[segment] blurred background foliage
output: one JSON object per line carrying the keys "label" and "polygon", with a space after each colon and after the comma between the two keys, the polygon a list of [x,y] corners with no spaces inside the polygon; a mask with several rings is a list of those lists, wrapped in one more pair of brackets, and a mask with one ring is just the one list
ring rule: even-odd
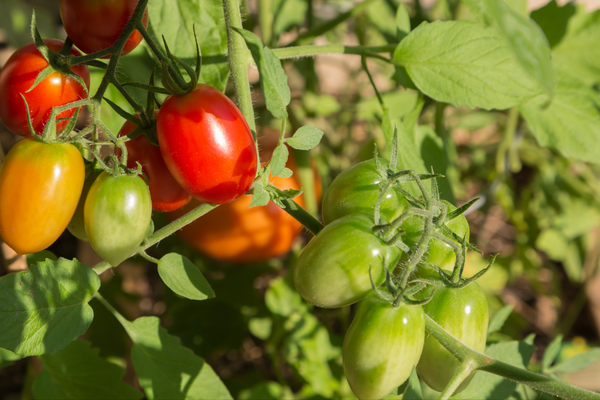
{"label": "blurred background foliage", "polygon": [[[544,351],[558,334],[564,338],[557,354],[557,363],[582,354],[591,355],[577,366],[560,373],[562,379],[589,389],[600,390],[598,351],[600,324],[600,278],[598,271],[600,248],[600,166],[562,157],[558,152],[540,146],[514,110],[488,112],[448,106],[442,109],[445,127],[436,131],[436,103],[418,93],[403,70],[371,58],[368,65],[393,119],[412,122],[415,134],[416,156],[423,160],[423,166],[445,175],[440,181],[441,196],[459,205],[475,197],[481,198],[468,215],[472,241],[485,255],[468,254],[467,276],[483,269],[492,254],[500,253],[494,267],[479,282],[487,294],[492,314],[501,313],[506,322],[488,338],[493,347],[528,337],[536,347],[529,368],[541,370]],[[141,259],[129,261],[102,276],[102,295],[130,319],[145,315],[159,315],[165,328],[211,364],[235,397],[241,399],[318,398],[353,398],[341,365],[341,345],[354,311],[351,307],[336,310],[316,309],[303,301],[292,286],[290,269],[310,235],[303,233],[286,256],[261,263],[238,265],[211,260],[183,244],[177,236],[168,237],[153,251],[160,253],[178,252],[188,257],[201,269],[216,292],[216,299],[197,303],[180,298],[163,285],[154,266]],[[326,132],[322,142],[311,154],[325,189],[335,176],[358,161],[370,159],[376,146],[383,149],[382,110],[358,56],[326,55],[284,62],[292,95],[289,118],[293,129],[308,123]],[[313,40],[315,44],[380,45],[398,42],[397,7],[407,7],[412,28],[424,20],[474,18],[462,2],[447,0],[401,3],[397,0],[367,0],[363,3],[344,0],[261,0],[246,0],[243,5],[245,28],[257,32],[271,48],[304,41],[299,34],[358,7],[362,9]],[[36,8],[38,27],[43,37],[65,37],[58,12],[58,0],[0,0],[0,67],[14,50],[30,41],[29,27],[32,8]],[[129,342],[122,327],[103,306],[93,300],[95,319],[86,337],[108,359],[126,368],[125,381],[137,386],[128,356]],[[550,44],[555,47],[566,34],[568,21],[584,11],[572,3],[560,7],[554,2],[528,5],[525,0],[512,0],[507,3],[524,14],[536,7],[531,16],[547,33]],[[0,349],[0,397],[6,399],[31,398],[31,378],[40,370],[36,359],[20,360]],[[233,88],[227,84],[226,46],[222,36],[214,35],[206,46],[202,43],[205,68],[203,79],[233,95]],[[120,71],[138,81],[147,81],[154,64],[148,51],[142,46],[122,60]],[[88,245],[65,233],[50,250],[59,256],[76,257],[91,266],[98,260]],[[251,71],[258,130],[279,129],[280,125],[265,108],[256,71]],[[211,32],[218,32],[220,2],[204,0],[198,3],[207,19],[215,23]],[[150,32],[162,31],[158,0],[150,1]],[[116,133],[124,121],[106,106],[102,120]],[[189,55],[177,32],[162,32],[174,46],[173,53]],[[0,126],[0,140],[5,153],[15,141],[14,136]],[[513,387],[506,392],[514,398],[534,398],[528,390]],[[114,89],[107,96],[127,110],[129,106]],[[157,227],[168,222],[165,216],[155,212],[154,219]],[[92,72],[92,89],[98,85],[102,72]],[[3,274],[14,270],[5,255]],[[144,100],[144,93],[130,89],[134,98]],[[499,388],[502,382],[484,384]],[[299,156],[300,167],[309,165]],[[436,396],[425,389],[425,398]]]}

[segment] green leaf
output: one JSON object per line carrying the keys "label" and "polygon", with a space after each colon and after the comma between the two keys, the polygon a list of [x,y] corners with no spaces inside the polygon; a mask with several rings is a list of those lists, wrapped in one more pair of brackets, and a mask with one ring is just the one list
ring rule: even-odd
{"label": "green leaf", "polygon": [[274,151],[270,162],[271,164],[271,176],[280,176],[283,172],[289,156],[289,150],[285,144],[281,143],[276,147]]}
{"label": "green leaf", "polygon": [[399,3],[396,13],[396,27],[397,31],[396,33],[398,41],[400,41],[408,35],[411,30],[410,16],[407,8],[404,3]]}
{"label": "green leaf", "polygon": [[300,150],[309,150],[317,146],[321,139],[324,134],[324,132],[317,128],[309,125],[305,125],[298,129],[294,135],[290,138],[286,138],[285,141],[288,145],[295,149]]}
{"label": "green leaf", "polygon": [[84,341],[74,341],[64,349],[52,355],[45,355],[40,358],[44,369],[36,378],[33,385],[33,394],[36,399],[71,399],[75,400],[84,399],[139,399],[143,397],[141,393],[123,382],[124,369],[99,357],[99,350],[91,347],[91,343]]}
{"label": "green leaf", "polygon": [[575,80],[570,80],[564,76],[560,77],[554,98],[549,106],[545,108],[546,100],[545,96],[539,96],[523,104],[519,108],[531,131],[541,145],[555,149],[566,156],[593,163],[599,163],[600,145],[600,98],[597,92]]}
{"label": "green leaf", "polygon": [[566,259],[569,249],[569,240],[559,231],[555,229],[544,229],[538,236],[536,240],[535,247],[540,250],[546,253],[546,254],[551,260],[558,261],[563,261]]}
{"label": "green leaf", "polygon": [[479,21],[484,21],[486,20],[485,13],[484,4],[482,1],[476,0],[461,0],[462,3],[466,5],[473,14],[473,15],[477,17]]}
{"label": "green leaf", "polygon": [[267,382],[261,382],[250,388],[242,391],[239,396],[239,400],[269,400],[290,399],[294,398],[293,393],[290,388],[283,386],[276,382],[269,381]]}
{"label": "green leaf", "polygon": [[255,181],[253,189],[253,194],[250,206],[248,207],[260,206],[264,206],[268,204],[271,198],[268,191],[264,187],[261,181]]}
{"label": "green leaf", "polygon": [[525,71],[544,88],[549,97],[552,97],[555,86],[554,70],[551,62],[550,49],[549,43],[540,27],[535,24],[532,20],[524,16],[511,8],[501,0],[485,0],[484,2],[487,12],[507,42],[510,48]]}
{"label": "green leaf", "polygon": [[279,37],[280,34],[289,30],[293,27],[299,25],[304,21],[308,4],[306,1],[300,0],[274,0],[273,5],[274,15],[273,30],[276,37]]}
{"label": "green leaf", "polygon": [[131,353],[132,361],[141,386],[144,390],[148,399],[168,399],[172,400],[183,399],[232,399],[228,390],[210,366],[201,358],[197,356],[189,349],[181,345],[180,339],[169,334],[164,328],[160,327],[160,320],[155,317],[142,317],[133,322],[121,321],[133,342]]}
{"label": "green leaf", "polygon": [[265,294],[265,303],[267,307],[273,314],[284,317],[288,317],[295,311],[304,311],[306,307],[299,295],[295,290],[293,290],[285,280],[281,278],[277,278],[271,282],[271,283]]}
{"label": "green leaf", "polygon": [[215,297],[215,293],[198,268],[188,259],[177,253],[169,253],[160,259],[158,263],[158,272],[161,278],[166,285],[177,294],[186,298],[194,300],[203,300]]}
{"label": "green leaf", "polygon": [[[468,387],[462,392],[452,399],[470,400],[493,399],[506,399],[516,390],[517,383],[487,372],[479,371],[475,375]],[[504,362],[514,365],[521,368],[526,368],[535,349],[533,345],[528,344],[524,342],[512,341],[494,344],[487,347],[485,354]]]}
{"label": "green leaf", "polygon": [[542,363],[542,370],[543,372],[547,371],[550,366],[555,360],[559,354],[562,347],[562,343],[563,335],[558,335],[548,346],[545,351],[543,356]]}
{"label": "green leaf", "polygon": [[577,355],[567,359],[556,365],[548,369],[549,372],[558,373],[564,373],[575,372],[583,369],[597,361],[600,360],[600,348],[594,348],[587,352],[582,354]]}
{"label": "green leaf", "polygon": [[505,306],[495,313],[492,317],[489,323],[488,332],[488,337],[493,333],[498,332],[502,327],[512,312],[514,307],[512,306]]}
{"label": "green leaf", "polygon": [[10,351],[3,348],[0,348],[0,368],[7,366],[18,360],[22,358],[22,357]]}
{"label": "green leaf", "polygon": [[172,53],[185,61],[190,65],[195,65],[196,47],[193,31],[193,24],[196,23],[196,31],[201,44],[201,50],[203,63],[200,80],[224,92],[229,74],[229,68],[226,60],[222,55],[227,53],[227,38],[222,3],[204,0],[200,1],[192,0],[166,1],[150,1],[148,5],[149,23],[148,30],[160,47],[163,46],[162,36],[164,36]]}
{"label": "green leaf", "polygon": [[405,67],[412,80],[421,91],[435,100],[459,106],[464,105],[470,108],[480,107],[486,109],[507,109],[539,94],[539,87],[520,66],[503,38],[492,28],[487,28],[483,24],[466,21],[451,21],[445,22],[437,21],[432,23],[424,22],[407,36],[397,47],[393,59],[395,63]]}
{"label": "green leaf", "polygon": [[42,262],[48,259],[55,261],[59,260],[58,259],[56,255],[55,255],[51,252],[47,250],[42,250],[42,251],[35,253],[28,254],[26,255],[27,265],[30,266],[37,264],[38,262]]}
{"label": "green leaf", "polygon": [[404,400],[422,400],[424,399],[421,388],[418,376],[414,368],[408,380],[408,385],[404,394],[402,398]]}
{"label": "green leaf", "polygon": [[561,7],[559,7],[556,1],[552,0],[543,7],[532,12],[531,17],[540,27],[544,33],[551,47],[555,47],[562,39],[566,33],[569,20],[576,13],[576,8],[574,4],[570,2]]}
{"label": "green leaf", "polygon": [[23,356],[38,355],[55,352],[63,348],[86,332],[93,318],[93,312],[88,303],[100,287],[99,277],[94,271],[76,260],[71,261],[62,258],[57,261],[47,260],[31,267],[29,271],[6,275],[0,278],[0,324],[3,328],[0,332],[0,346]]}
{"label": "green leaf", "polygon": [[560,43],[553,50],[553,59],[555,66],[559,72],[565,72],[588,85],[596,83],[600,83],[600,9],[591,13],[586,13],[582,5],[578,10],[578,14],[572,17],[569,21],[567,32]]}
{"label": "green leaf", "polygon": [[248,46],[259,70],[261,87],[267,108],[275,118],[285,119],[288,115],[286,109],[291,99],[290,89],[287,83],[287,78],[280,60],[275,55],[256,35],[249,31],[245,30],[238,30],[238,33],[242,35]]}

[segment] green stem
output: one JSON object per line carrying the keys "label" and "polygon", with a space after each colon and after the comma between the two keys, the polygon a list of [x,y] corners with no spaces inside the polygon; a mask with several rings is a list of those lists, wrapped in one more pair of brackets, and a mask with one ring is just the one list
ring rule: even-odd
{"label": "green stem", "polygon": [[279,59],[286,59],[304,57],[311,57],[322,54],[347,54],[371,56],[375,53],[390,53],[394,51],[398,44],[392,44],[380,46],[347,46],[336,44],[332,44],[330,45],[315,46],[311,45],[290,47],[271,49]]}
{"label": "green stem", "polygon": [[473,364],[472,360],[465,360],[450,381],[441,394],[439,400],[447,400],[451,398],[451,397],[462,383],[469,377],[473,370]]}
{"label": "green stem", "polygon": [[505,131],[497,151],[496,158],[496,170],[499,174],[503,174],[507,172],[506,163],[508,156],[508,152],[512,142],[513,142],[518,122],[519,112],[518,107],[514,106],[516,107],[511,108],[508,115],[508,119],[506,124]]}
{"label": "green stem", "polygon": [[260,29],[262,40],[265,45],[269,47],[272,45],[273,35],[273,21],[274,17],[273,6],[273,0],[259,0],[259,17]]}
{"label": "green stem", "polygon": [[489,372],[503,377],[529,386],[534,389],[566,399],[579,400],[600,400],[600,394],[572,386],[568,384],[534,372],[508,364],[476,351],[466,346],[461,342],[454,338],[432,319],[426,315],[426,333],[431,335],[443,346],[460,361],[471,360],[473,364],[473,369]]}
{"label": "green stem", "polygon": [[332,20],[315,27],[304,33],[298,36],[298,38],[288,45],[292,46],[301,43],[306,43],[319,36],[331,30],[338,25],[348,19],[359,14],[370,5],[379,0],[366,0],[356,5],[353,9],[341,14]]}
{"label": "green stem", "polygon": [[283,199],[281,200],[285,207],[284,211],[285,211],[298,221],[308,230],[314,235],[317,235],[324,226],[314,217],[307,211],[291,199]]}

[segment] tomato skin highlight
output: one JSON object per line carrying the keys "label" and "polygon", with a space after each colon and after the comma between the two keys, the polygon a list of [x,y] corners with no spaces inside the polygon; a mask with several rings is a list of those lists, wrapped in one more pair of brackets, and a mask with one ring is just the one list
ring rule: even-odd
{"label": "tomato skin highlight", "polygon": [[294,270],[294,283],[297,291],[308,302],[319,307],[330,308],[337,308],[352,304],[362,299],[372,288],[369,271],[371,265],[373,279],[376,285],[381,284],[385,278],[383,262],[388,269],[394,268],[401,254],[401,250],[395,246],[389,246],[372,232],[373,222],[372,218],[362,214],[353,214],[337,220],[325,226],[306,246],[295,263]]}
{"label": "tomato skin highlight", "polygon": [[[453,269],[456,258],[453,248],[449,245],[437,239],[433,238],[429,241],[429,246],[422,260],[438,266],[443,269]],[[424,225],[423,218],[416,216],[411,216],[401,225],[401,229],[407,232],[402,236],[402,240],[411,248],[417,244],[421,236]],[[469,240],[470,229],[467,221],[463,214],[449,221],[445,225],[460,237],[466,236],[466,240]],[[448,214],[457,208],[447,201],[442,200],[448,207]]]}
{"label": "tomato skin highlight", "polygon": [[358,310],[346,334],[343,345],[343,360],[344,372],[355,395],[360,399],[380,399],[402,384],[409,377],[421,354],[425,336],[425,319],[422,307],[401,304],[396,309],[389,303],[377,297],[373,291],[359,303]]}
{"label": "tomato skin highlight", "polygon": [[[437,289],[431,301],[423,306],[425,313],[435,321],[450,334],[465,345],[482,353],[485,349],[489,318],[488,305],[485,295],[480,287],[475,281],[461,289],[447,287]],[[460,366],[460,362],[430,334],[425,340],[423,351],[417,367],[417,372],[420,378],[431,388],[441,392],[445,388]],[[473,372],[457,389],[455,394],[466,388],[476,372]]]}
{"label": "tomato skin highlight", "polygon": [[[39,73],[49,64],[37,49],[34,43],[29,43],[12,54],[0,72],[0,119],[11,132],[24,137],[30,137],[31,135],[27,121],[27,109],[21,95],[27,100],[33,128],[37,134],[41,134],[50,116],[53,106],[60,106],[89,97],[84,88],[75,80],[59,72],[55,72],[48,76],[30,92],[26,93],[35,81]],[[71,70],[82,78],[89,90],[90,78],[88,66],[83,65],[71,67]],[[56,39],[45,39],[44,42],[51,51],[59,51],[64,42]],[[74,113],[76,109],[70,109],[59,114],[56,118],[70,118]],[[69,121],[65,120],[57,123],[57,132],[63,130]],[[82,54],[73,48],[69,54],[78,56]]]}
{"label": "tomato skin highlight", "polygon": [[[107,49],[115,43],[132,16],[139,0],[60,0],[60,12],[65,30],[75,45],[84,53],[89,54]],[[143,38],[139,30],[134,30],[127,40],[122,51],[121,55],[125,55],[137,47]],[[142,19],[145,28],[148,24],[148,13],[147,8]],[[109,58],[109,55],[102,58]]]}
{"label": "tomato skin highlight", "polygon": [[14,145],[7,155],[0,170],[0,235],[5,242],[19,254],[35,253],[48,247],[58,238],[65,229],[75,211],[84,183],[85,169],[82,157],[75,146],[65,143],[44,143],[33,138],[25,138]]}
{"label": "tomato skin highlight", "polygon": [[[376,167],[375,160],[371,159],[354,165],[341,173],[335,178],[326,191],[323,199],[322,212],[324,224],[328,224],[333,221],[347,215],[354,213],[362,213],[373,217],[373,213],[376,202],[380,195],[379,185],[384,179]],[[407,203],[403,196],[397,193],[391,186],[387,191],[380,208],[381,216],[386,218],[388,222],[399,216],[405,208]],[[389,166],[388,162],[384,159],[379,159],[384,174]]]}
{"label": "tomato skin highlight", "polygon": [[[166,166],[159,148],[151,143],[145,135],[141,135],[125,143],[128,152],[127,167],[131,169],[137,168],[137,162],[141,163],[143,172],[148,176],[148,184],[152,200],[152,210],[164,212],[173,211],[182,207],[190,201],[191,195],[182,188],[174,179]],[[127,120],[117,135],[120,137],[125,136],[136,129],[136,125]],[[120,149],[116,148],[115,152],[118,156],[122,155]],[[155,118],[159,112],[155,111]]]}
{"label": "tomato skin highlight", "polygon": [[85,228],[90,244],[99,255],[115,267],[132,255],[145,237],[151,220],[152,206],[150,195],[147,185],[140,176],[124,175],[116,177],[102,172],[91,187],[86,199],[84,207],[84,218]]}
{"label": "tomato skin highlight", "polygon": [[167,167],[177,182],[194,197],[203,202],[213,204],[221,204],[229,202],[246,192],[252,184],[256,174],[257,164],[257,153],[252,133],[242,114],[232,101],[217,89],[205,84],[198,84],[194,90],[182,96],[169,96],[164,102],[159,112],[157,123],[157,132],[160,149]]}

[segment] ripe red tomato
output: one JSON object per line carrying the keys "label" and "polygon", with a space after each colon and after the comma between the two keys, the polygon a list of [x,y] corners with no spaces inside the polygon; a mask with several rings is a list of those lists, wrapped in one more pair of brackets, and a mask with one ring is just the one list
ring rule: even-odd
{"label": "ripe red tomato", "polygon": [[[152,201],[152,209],[156,211],[173,211],[180,208],[189,202],[191,195],[187,192],[175,181],[164,162],[159,148],[151,143],[145,135],[141,135],[126,142],[126,146],[128,151],[127,168],[137,168],[136,161],[142,165],[143,171],[148,177],[148,183]],[[118,136],[124,136],[134,131],[137,125],[127,121],[121,129]],[[121,151],[117,147],[116,151],[117,155],[121,156]],[[155,119],[159,111],[155,111]]]}
{"label": "ripe red tomato", "polygon": [[14,145],[7,155],[0,170],[0,234],[5,242],[19,254],[35,253],[46,248],[54,242],[66,228],[74,213],[84,184],[85,170],[83,159],[75,146],[67,143],[44,143],[34,138],[25,138]]}
{"label": "ripe red tomato", "polygon": [[[258,262],[282,255],[290,250],[294,240],[302,229],[302,225],[282,209],[272,202],[265,206],[248,208],[251,201],[251,196],[242,196],[231,202],[220,206],[177,232],[184,241],[193,248],[215,259],[232,262],[243,263]],[[302,187],[296,174],[289,178],[273,177],[270,181],[281,190],[293,189],[298,190]],[[186,207],[168,215],[173,220],[183,215],[200,204],[198,200],[193,200]],[[296,165],[291,157],[286,166],[296,173]],[[301,207],[305,206],[303,195],[293,198]],[[315,175],[315,190],[320,196],[320,182]]]}
{"label": "ripe red tomato", "polygon": [[[55,72],[47,77],[30,92],[26,93],[33,84],[40,71],[47,67],[48,63],[37,49],[33,42],[20,48],[9,58],[4,67],[0,72],[0,119],[11,132],[26,137],[31,135],[27,121],[27,110],[21,94],[25,97],[28,105],[32,124],[36,133],[41,134],[54,106],[60,106],[86,98],[87,94],[84,88],[75,80],[59,72]],[[90,83],[89,70],[87,66],[81,65],[72,67],[71,70],[82,78],[89,90]],[[53,39],[47,39],[43,41],[51,51],[59,51],[64,41]],[[69,118],[74,114],[75,108],[60,113],[57,118]],[[68,122],[67,120],[57,123],[57,128],[59,132],[65,128]],[[82,54],[73,49],[70,54],[78,56]]]}
{"label": "ripe red tomato", "polygon": [[[123,0],[119,1],[109,0],[61,0],[60,7],[60,14],[67,34],[78,48],[88,54],[106,49],[115,43],[133,14],[139,0]],[[138,30],[134,31],[126,41],[121,55],[125,55],[137,47],[143,37]],[[148,12],[146,9],[142,21],[146,28],[148,23]]]}
{"label": "ripe red tomato", "polygon": [[240,196],[250,188],[256,175],[257,161],[257,154],[253,136],[245,119],[235,104],[220,91],[206,84],[198,84],[194,90],[182,96],[169,96],[164,102],[159,112],[157,123],[157,132],[160,149],[166,164],[176,181],[187,191],[200,201],[212,204],[221,204],[229,202]]}

